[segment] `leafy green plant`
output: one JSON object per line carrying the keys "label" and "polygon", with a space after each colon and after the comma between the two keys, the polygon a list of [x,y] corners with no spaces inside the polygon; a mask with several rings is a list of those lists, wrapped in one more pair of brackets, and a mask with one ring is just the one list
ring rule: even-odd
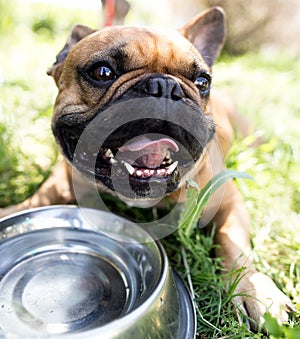
{"label": "leafy green plant", "polygon": [[185,205],[186,207],[180,217],[179,224],[179,233],[183,241],[185,237],[189,238],[192,234],[193,229],[196,227],[199,220],[202,212],[205,206],[206,206],[211,194],[215,191],[227,181],[234,178],[245,178],[249,179],[251,178],[247,173],[243,173],[231,170],[226,170],[213,177],[201,191],[196,183],[190,180],[188,183],[190,187],[187,194],[187,200]]}

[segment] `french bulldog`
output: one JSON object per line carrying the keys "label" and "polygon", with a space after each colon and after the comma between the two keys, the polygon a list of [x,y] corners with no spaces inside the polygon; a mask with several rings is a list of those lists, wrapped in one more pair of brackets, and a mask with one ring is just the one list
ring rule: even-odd
{"label": "french bulldog", "polygon": [[[2,209],[0,215],[4,215],[25,209],[53,204],[72,204],[79,196],[88,193],[92,185],[96,185],[98,190],[116,195],[130,205],[144,206],[165,196],[174,201],[183,201],[186,193],[186,179],[191,178],[202,189],[210,179],[224,168],[224,160],[234,136],[234,124],[239,119],[230,102],[211,87],[212,76],[211,69],[223,46],[225,35],[225,16],[222,8],[214,7],[200,14],[178,31],[143,27],[113,26],[95,30],[79,25],[74,27],[65,45],[48,73],[55,79],[58,89],[52,120],[53,133],[64,159],[35,194],[27,200],[17,205]],[[229,181],[223,188],[220,200],[211,198],[206,209],[207,221],[212,220],[217,226],[215,240],[220,246],[217,254],[223,258],[226,270],[247,268],[236,289],[235,303],[253,320],[252,326],[255,330],[266,310],[281,321],[287,320],[289,311],[293,309],[291,302],[277,287],[269,277],[257,271],[252,263],[249,233],[250,220],[242,198],[233,181]]]}

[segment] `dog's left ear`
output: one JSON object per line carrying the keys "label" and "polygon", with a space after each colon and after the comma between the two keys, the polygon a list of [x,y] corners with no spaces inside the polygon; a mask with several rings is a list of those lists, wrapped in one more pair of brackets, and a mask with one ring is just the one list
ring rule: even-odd
{"label": "dog's left ear", "polygon": [[47,74],[53,76],[54,79],[57,85],[62,72],[63,67],[63,63],[70,51],[73,46],[79,41],[88,35],[96,31],[86,26],[82,25],[77,25],[72,28],[72,29],[70,34],[67,39],[66,43],[61,51],[60,51],[56,57],[56,60],[52,67],[47,71]]}
{"label": "dog's left ear", "polygon": [[190,41],[191,41],[200,53],[207,65],[211,67],[213,63],[218,56],[223,46],[225,38],[225,14],[224,10],[220,7],[212,7],[193,19],[192,21],[187,24],[179,30],[182,35]]}

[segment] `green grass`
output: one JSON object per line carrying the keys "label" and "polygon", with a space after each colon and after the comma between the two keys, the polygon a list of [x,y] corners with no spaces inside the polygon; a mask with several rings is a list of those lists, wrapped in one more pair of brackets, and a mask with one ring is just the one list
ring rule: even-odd
{"label": "green grass", "polygon": [[[241,113],[250,119],[264,141],[259,147],[250,147],[253,137],[235,141],[227,159],[228,168],[250,174],[255,180],[236,180],[245,199],[247,207],[251,215],[253,248],[257,268],[271,276],[278,285],[293,301],[299,311],[292,315],[288,324],[279,327],[267,317],[267,326],[270,331],[270,338],[296,338],[299,332],[300,322],[300,174],[300,145],[299,141],[300,119],[299,92],[300,62],[282,52],[266,51],[259,54],[241,56],[233,59],[223,56],[214,69],[214,82],[233,97]],[[57,153],[50,130],[51,111],[56,91],[53,79],[46,76],[46,71],[63,45],[69,28],[78,22],[93,26],[97,24],[96,16],[87,11],[62,10],[56,11],[54,7],[34,4],[23,6],[0,0],[0,49],[6,53],[0,53],[0,207],[23,200],[29,196],[47,176],[57,160]],[[187,280],[191,279],[197,305],[199,338],[266,338],[262,333],[254,334],[247,331],[245,322],[231,304],[232,292],[228,293],[225,286],[220,258],[214,258],[213,230],[207,233],[192,227],[191,236],[185,237],[179,232],[168,236],[163,242],[172,263]],[[124,214],[129,211],[122,205],[119,210]],[[130,218],[134,216],[131,210]]]}

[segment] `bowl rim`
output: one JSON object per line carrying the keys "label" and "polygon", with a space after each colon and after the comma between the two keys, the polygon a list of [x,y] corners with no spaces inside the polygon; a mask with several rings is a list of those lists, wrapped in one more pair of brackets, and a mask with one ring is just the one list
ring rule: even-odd
{"label": "bowl rim", "polygon": [[[167,255],[162,245],[159,240],[153,238],[150,232],[139,225],[142,231],[148,234],[158,250],[160,256],[161,264],[160,276],[158,278],[155,287],[144,302],[134,309],[102,326],[87,330],[80,331],[76,333],[47,334],[51,337],[68,339],[99,338],[99,333],[107,338],[113,338],[122,331],[130,328],[141,318],[145,315],[151,306],[156,302],[168,279],[168,275],[172,275],[176,288],[180,312],[186,312],[185,317],[186,324],[182,324],[181,318],[178,327],[181,335],[185,332],[186,336],[183,338],[195,338],[196,332],[196,314],[194,302],[190,291],[178,272],[171,268]],[[5,225],[9,222],[22,216],[26,217],[33,213],[43,212],[49,210],[61,210],[66,209],[70,211],[75,210],[94,211],[105,214],[109,214],[109,212],[86,207],[82,207],[74,205],[53,205],[47,206],[39,207],[17,212],[0,219],[0,234],[7,228],[14,224]],[[0,245],[7,240],[16,236],[20,236],[27,233],[20,233],[2,237],[0,236]],[[116,218],[123,220],[128,223],[133,222],[115,214]],[[97,232],[97,230],[81,228],[79,230]],[[72,226],[59,226],[59,228],[69,228]],[[50,227],[46,227],[41,230],[51,229]],[[28,233],[40,230],[29,230]],[[180,327],[186,329],[180,332]],[[178,339],[182,339],[180,336]]]}

